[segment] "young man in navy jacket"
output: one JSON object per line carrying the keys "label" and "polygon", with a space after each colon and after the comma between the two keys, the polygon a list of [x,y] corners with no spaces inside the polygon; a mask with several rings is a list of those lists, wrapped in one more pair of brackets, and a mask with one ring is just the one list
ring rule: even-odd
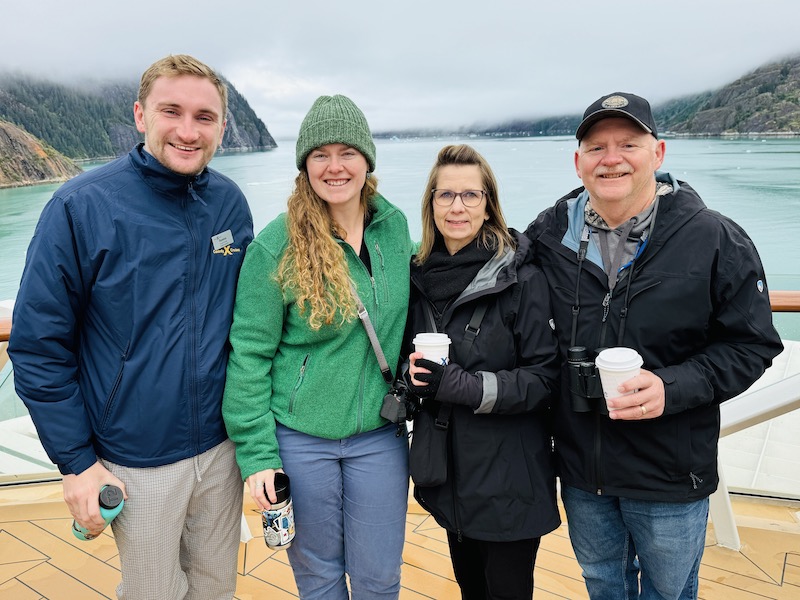
{"label": "young man in navy jacket", "polygon": [[119,598],[186,598],[231,599],[235,591],[243,487],[220,413],[235,285],[245,248],[252,238],[252,218],[243,194],[232,181],[207,167],[221,141],[226,123],[227,88],[215,71],[189,55],[174,55],[157,61],[143,74],[134,112],[136,125],[146,140],[125,156],[78,176],[61,187],[44,209],[31,243],[15,307],[9,352],[14,368],[17,393],[27,406],[46,452],[63,475],[64,497],[77,524],[97,533],[105,525],[99,513],[98,494],[103,485],[117,485],[125,492],[126,506],[112,524],[121,559],[122,581],[117,591]]}

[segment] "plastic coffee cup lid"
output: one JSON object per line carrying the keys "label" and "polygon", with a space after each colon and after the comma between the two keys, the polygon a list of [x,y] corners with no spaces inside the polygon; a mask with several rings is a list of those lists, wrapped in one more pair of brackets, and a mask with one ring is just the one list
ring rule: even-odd
{"label": "plastic coffee cup lid", "polygon": [[625,371],[641,367],[643,363],[643,359],[636,350],[624,347],[615,347],[613,348],[608,348],[600,352],[597,357],[595,363],[599,369],[614,371]]}
{"label": "plastic coffee cup lid", "polygon": [[419,333],[414,337],[413,342],[415,346],[419,345],[432,346],[450,346],[451,340],[447,334],[439,333]]}

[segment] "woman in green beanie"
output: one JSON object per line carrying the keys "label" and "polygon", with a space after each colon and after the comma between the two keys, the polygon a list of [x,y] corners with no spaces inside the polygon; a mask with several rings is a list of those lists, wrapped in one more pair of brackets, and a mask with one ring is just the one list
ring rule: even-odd
{"label": "woman in green beanie", "polygon": [[349,578],[353,598],[398,598],[408,490],[407,439],[379,415],[383,397],[389,390],[358,312],[354,290],[366,308],[389,366],[397,366],[408,306],[410,258],[413,248],[404,214],[377,193],[374,144],[365,116],[350,99],[340,95],[319,97],[302,123],[296,147],[297,178],[285,212],[269,224],[249,246],[240,274],[230,338],[231,347],[222,412],[230,438],[235,442],[238,465],[256,504],[263,510],[275,503],[274,472],[283,470],[290,477],[297,535],[287,551],[301,598],[349,599],[345,573]]}

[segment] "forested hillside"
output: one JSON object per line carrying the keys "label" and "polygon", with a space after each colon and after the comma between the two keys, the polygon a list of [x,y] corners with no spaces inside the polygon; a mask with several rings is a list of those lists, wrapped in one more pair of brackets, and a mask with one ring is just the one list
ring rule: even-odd
{"label": "forested hillside", "polygon": [[[21,127],[68,157],[75,159],[104,158],[125,154],[142,137],[136,129],[133,118],[133,106],[139,86],[135,83],[105,83],[83,88],[50,82],[27,77],[7,75],[0,77],[0,117]],[[221,150],[253,150],[275,148],[276,143],[264,124],[234,87],[228,82],[229,92],[228,123]]]}

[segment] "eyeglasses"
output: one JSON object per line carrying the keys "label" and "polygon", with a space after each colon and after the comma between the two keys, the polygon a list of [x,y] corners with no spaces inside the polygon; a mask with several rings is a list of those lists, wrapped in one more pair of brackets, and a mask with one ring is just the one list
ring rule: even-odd
{"label": "eyeglasses", "polygon": [[478,206],[481,202],[486,192],[482,190],[467,190],[457,193],[451,190],[443,189],[432,189],[434,202],[440,206],[448,206],[452,205],[456,198],[460,197],[462,202],[465,207],[473,208]]}

